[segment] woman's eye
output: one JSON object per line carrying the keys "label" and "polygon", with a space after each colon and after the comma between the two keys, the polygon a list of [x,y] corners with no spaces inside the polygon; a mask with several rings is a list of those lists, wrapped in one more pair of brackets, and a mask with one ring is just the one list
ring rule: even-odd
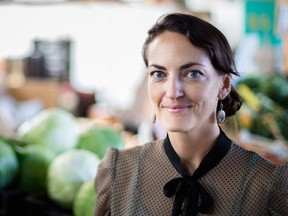
{"label": "woman's eye", "polygon": [[165,77],[165,73],[164,73],[160,71],[156,71],[152,73],[153,78],[158,79]]}
{"label": "woman's eye", "polygon": [[197,71],[189,71],[187,74],[188,77],[191,78],[195,79],[200,77],[202,74],[201,72]]}

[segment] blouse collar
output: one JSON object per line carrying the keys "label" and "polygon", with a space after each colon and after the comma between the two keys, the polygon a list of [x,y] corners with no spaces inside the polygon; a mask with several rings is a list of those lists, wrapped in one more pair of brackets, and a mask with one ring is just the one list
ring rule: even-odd
{"label": "blouse collar", "polygon": [[199,166],[195,171],[192,176],[187,176],[184,169],[182,165],[179,157],[172,146],[168,134],[164,140],[164,146],[165,152],[168,158],[173,166],[178,172],[182,177],[173,179],[166,183],[164,187],[164,192],[165,196],[170,197],[176,196],[174,202],[172,215],[174,216],[182,214],[185,215],[195,215],[198,213],[196,212],[205,213],[211,209],[213,202],[212,198],[198,181],[200,178],[216,166],[223,158],[229,150],[231,146],[231,140],[226,136],[224,132],[220,128],[220,134],[211,150],[207,154],[202,161]]}

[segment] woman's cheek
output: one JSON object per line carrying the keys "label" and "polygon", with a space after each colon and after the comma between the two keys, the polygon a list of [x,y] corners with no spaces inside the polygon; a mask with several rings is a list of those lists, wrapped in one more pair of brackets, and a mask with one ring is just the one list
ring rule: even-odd
{"label": "woman's cheek", "polygon": [[189,90],[189,87],[187,92],[186,90],[186,96],[190,98],[190,100],[195,101],[193,102],[201,101],[206,97],[208,97],[205,95],[209,94],[204,88],[200,87],[196,88],[192,88],[194,89],[190,88]]}
{"label": "woman's cheek", "polygon": [[158,103],[158,100],[161,100],[158,98],[160,98],[159,94],[159,90],[155,89],[155,88],[152,87],[154,86],[149,86],[148,89],[149,94],[150,98],[150,100],[154,105],[154,103]]}

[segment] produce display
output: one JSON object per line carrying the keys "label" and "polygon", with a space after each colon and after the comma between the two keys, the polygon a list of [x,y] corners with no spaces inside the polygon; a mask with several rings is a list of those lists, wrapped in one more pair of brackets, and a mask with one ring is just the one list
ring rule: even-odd
{"label": "produce display", "polygon": [[20,189],[24,192],[30,194],[46,194],[47,172],[48,168],[54,159],[55,155],[52,151],[44,147],[37,146],[31,145],[33,146],[28,146],[24,148],[20,147],[16,147],[16,151],[18,155],[19,165],[20,163],[20,168],[18,176],[18,184]]}
{"label": "produce display", "polygon": [[0,140],[0,189],[2,189],[10,185],[15,179],[19,169],[19,163],[16,154],[13,149],[9,144],[4,141]]}
{"label": "produce display", "polygon": [[47,184],[48,194],[51,199],[60,205],[65,208],[72,208],[73,201],[79,189],[84,182],[90,181],[94,179],[96,175],[97,167],[100,161],[98,157],[90,151],[81,149],[73,149],[59,155],[57,157],[52,163],[49,167],[48,173]]}
{"label": "produce display", "polygon": [[275,74],[267,76],[263,75],[255,75],[249,75],[244,78],[238,82],[237,87],[240,94],[244,99],[244,103],[239,113],[239,124],[241,128],[246,128],[253,133],[258,134],[271,139],[283,138],[288,141],[287,124],[288,126],[288,78],[279,74]]}
{"label": "produce display", "polygon": [[73,202],[73,210],[74,216],[92,216],[95,208],[96,196],[94,188],[94,181],[89,181],[84,183],[83,183],[78,192]]}
{"label": "produce display", "polygon": [[31,216],[46,215],[71,216],[90,215],[94,210],[96,200],[96,196],[93,184],[97,171],[98,165],[109,147],[120,148],[124,148],[124,142],[119,131],[108,125],[97,125],[93,124],[84,130],[79,129],[78,119],[73,115],[67,111],[59,108],[48,108],[21,124],[16,132],[17,138],[5,137],[0,137],[0,215],[10,216],[24,214]]}
{"label": "produce display", "polygon": [[264,75],[252,74],[244,77],[244,78],[237,82],[236,88],[242,97],[244,102],[240,110],[236,115],[239,129],[248,131],[250,134],[259,136],[257,140],[265,140],[262,138],[266,138],[265,143],[261,141],[262,149],[270,148],[276,156],[281,158],[281,160],[288,162],[288,134],[287,130],[288,120],[288,78],[281,74]]}
{"label": "produce display", "polygon": [[79,135],[79,140],[77,144],[77,148],[81,149],[85,149],[93,152],[101,159],[103,158],[105,154],[108,147],[114,147],[120,149],[124,148],[124,142],[119,132],[115,129],[111,127],[107,126],[92,126],[92,127],[85,130]]}
{"label": "produce display", "polygon": [[44,110],[29,120],[25,121],[22,125],[20,125],[17,132],[21,136],[23,141],[28,143],[31,145],[37,145],[44,146],[50,149],[57,154],[73,148],[77,145],[78,137],[78,133],[77,129],[76,118],[70,113],[62,109],[58,108],[52,108]]}

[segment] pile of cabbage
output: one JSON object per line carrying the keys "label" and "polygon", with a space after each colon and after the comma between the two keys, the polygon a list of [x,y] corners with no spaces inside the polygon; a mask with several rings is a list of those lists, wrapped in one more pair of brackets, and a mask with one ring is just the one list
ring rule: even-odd
{"label": "pile of cabbage", "polygon": [[64,209],[68,209],[72,210],[75,216],[82,215],[91,215],[96,201],[96,196],[93,185],[93,182],[97,172],[97,168],[108,147],[114,147],[119,149],[124,148],[124,143],[122,139],[120,131],[108,126],[92,125],[84,130],[79,130],[79,125],[76,117],[67,111],[59,108],[50,108],[42,111],[38,114],[24,123],[18,128],[17,133],[21,142],[16,144],[5,140],[0,140],[0,189],[12,187],[10,185],[15,185],[28,194],[36,194],[46,196],[55,204]]}

